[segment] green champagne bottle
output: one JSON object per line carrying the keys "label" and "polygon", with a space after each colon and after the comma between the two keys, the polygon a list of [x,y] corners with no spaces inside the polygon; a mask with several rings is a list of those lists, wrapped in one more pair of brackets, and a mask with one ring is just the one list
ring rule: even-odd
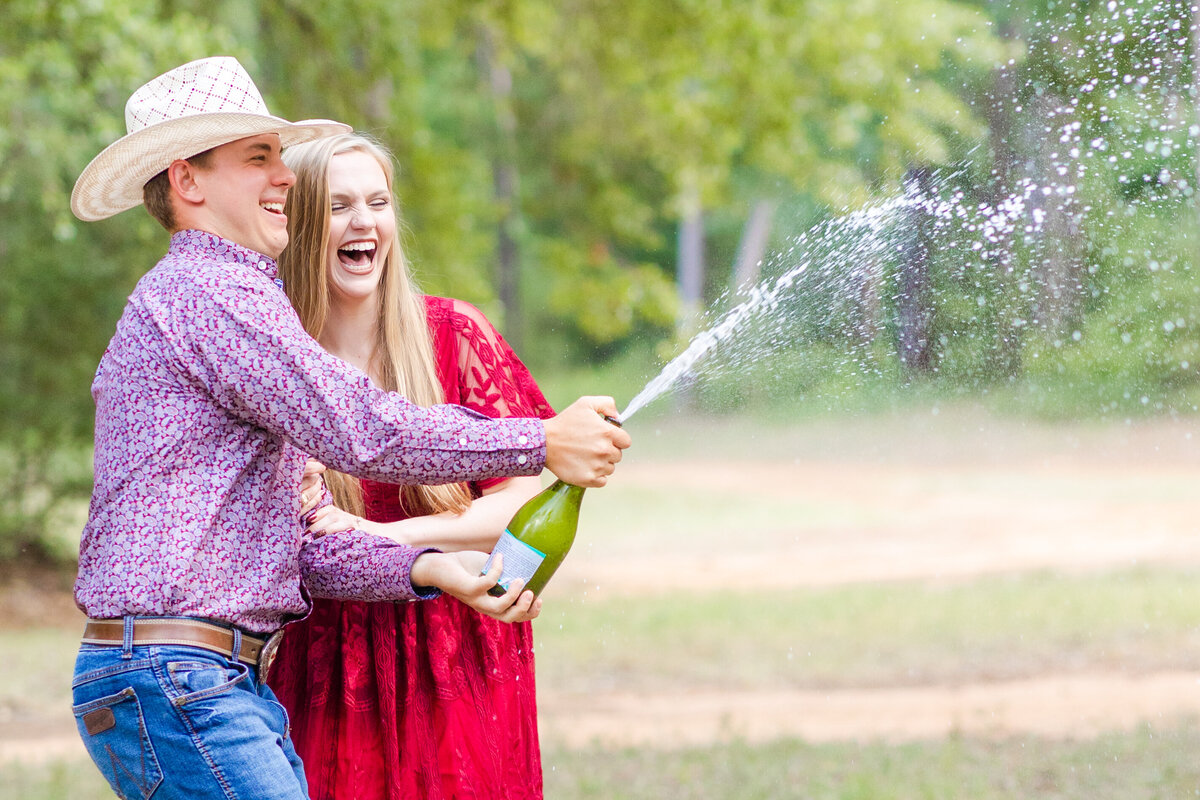
{"label": "green champagne bottle", "polygon": [[[496,552],[503,555],[502,573],[498,583],[488,591],[494,596],[502,595],[514,579],[526,580],[525,589],[539,594],[565,558],[575,539],[581,503],[585,489],[565,482],[560,479],[528,501],[517,511],[498,541],[484,568],[485,573],[491,568]],[[605,414],[603,419],[620,428],[622,422]]]}
{"label": "green champagne bottle", "polygon": [[557,479],[554,483],[519,508],[498,541],[484,569],[490,570],[496,552],[503,555],[502,573],[498,583],[488,591],[495,596],[503,595],[512,581],[519,578],[526,581],[525,588],[539,595],[567,554],[576,536],[580,505],[585,489]]}

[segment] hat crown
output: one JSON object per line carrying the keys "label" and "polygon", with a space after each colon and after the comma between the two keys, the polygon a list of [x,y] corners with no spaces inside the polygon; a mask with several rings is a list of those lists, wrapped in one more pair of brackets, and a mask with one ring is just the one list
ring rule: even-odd
{"label": "hat crown", "polygon": [[184,64],[158,77],[136,90],[127,102],[125,112],[127,132],[131,134],[148,127],[172,120],[199,114],[220,113],[245,113],[269,116],[265,103],[249,75],[234,57],[211,57]]}
{"label": "hat crown", "polygon": [[139,87],[125,104],[127,134],[105,148],[81,173],[71,194],[71,208],[78,218],[86,221],[102,219],[142,203],[144,184],[177,159],[185,159],[238,139],[269,134],[277,135],[282,148],[351,130],[350,126],[327,119],[311,119],[294,122],[270,115],[260,94],[245,69],[233,57],[221,56],[197,60],[176,68]]}

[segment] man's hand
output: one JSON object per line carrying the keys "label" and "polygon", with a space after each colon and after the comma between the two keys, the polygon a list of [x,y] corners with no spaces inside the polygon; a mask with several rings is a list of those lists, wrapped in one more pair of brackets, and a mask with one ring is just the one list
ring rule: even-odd
{"label": "man's hand", "polygon": [[480,574],[489,554],[476,551],[460,551],[452,553],[426,552],[417,557],[412,568],[411,581],[414,586],[434,586],[481,613],[507,623],[530,621],[540,614],[542,601],[531,592],[523,591],[523,581],[514,581],[504,595],[494,598],[487,591],[496,584],[502,572],[502,556],[497,555],[490,571],[484,575]]}
{"label": "man's hand", "polygon": [[559,478],[570,484],[591,488],[604,486],[622,456],[622,450],[631,446],[631,437],[623,429],[604,420],[604,416],[616,417],[619,413],[611,397],[594,396],[581,398],[555,417],[545,421],[546,443],[546,467]]}

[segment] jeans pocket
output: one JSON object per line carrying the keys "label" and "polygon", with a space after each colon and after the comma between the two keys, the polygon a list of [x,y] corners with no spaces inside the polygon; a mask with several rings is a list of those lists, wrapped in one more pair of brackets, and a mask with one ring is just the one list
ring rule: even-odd
{"label": "jeans pocket", "polygon": [[134,689],[130,687],[114,694],[72,707],[78,730],[91,757],[118,796],[124,800],[145,800],[151,796],[163,779],[163,773],[149,737],[141,704]]}
{"label": "jeans pocket", "polygon": [[289,739],[291,732],[290,716],[285,706],[272,694],[263,698],[265,701],[270,703],[271,707],[277,711],[282,721],[283,739]]}
{"label": "jeans pocket", "polygon": [[171,702],[179,708],[229,692],[239,683],[248,678],[248,671],[240,664],[230,667],[210,661],[181,661],[167,661],[166,668],[172,691]]}

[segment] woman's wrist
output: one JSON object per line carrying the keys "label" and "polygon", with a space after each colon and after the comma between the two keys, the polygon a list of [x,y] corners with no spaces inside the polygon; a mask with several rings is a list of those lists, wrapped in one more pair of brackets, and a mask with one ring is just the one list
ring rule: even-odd
{"label": "woman's wrist", "polygon": [[416,541],[416,537],[410,535],[410,526],[406,524],[409,520],[401,520],[385,523],[375,522],[366,519],[364,523],[365,527],[361,528],[364,532],[386,537],[398,543],[415,547],[430,546],[430,544]]}
{"label": "woman's wrist", "polygon": [[435,588],[440,590],[444,589],[447,564],[446,554],[435,550],[422,552],[414,561],[410,573],[410,582],[416,590]]}

